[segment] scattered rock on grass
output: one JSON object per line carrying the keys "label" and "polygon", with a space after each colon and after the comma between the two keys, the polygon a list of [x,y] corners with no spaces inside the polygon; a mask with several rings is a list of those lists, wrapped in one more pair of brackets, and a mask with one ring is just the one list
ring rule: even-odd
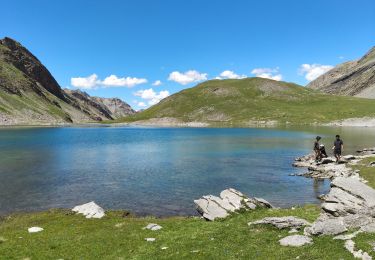
{"label": "scattered rock on grass", "polygon": [[151,231],[156,231],[162,229],[162,227],[160,225],[152,223],[148,224],[145,228],[144,226],[144,229],[153,230]]}
{"label": "scattered rock on grass", "polygon": [[350,240],[347,240],[344,245],[344,246],[349,252],[353,254],[354,257],[357,258],[364,260],[371,260],[372,258],[368,253],[361,250],[355,250],[355,245],[354,241]]}
{"label": "scattered rock on grass", "polygon": [[299,247],[308,244],[312,244],[312,240],[310,237],[301,235],[290,235],[292,236],[288,236],[280,240],[279,241],[281,246],[290,246]]}
{"label": "scattered rock on grass", "polygon": [[77,213],[82,214],[88,218],[99,218],[99,219],[105,216],[105,212],[104,209],[99,206],[93,201],[82,205],[77,206],[72,209],[72,211]]}
{"label": "scattered rock on grass", "polygon": [[146,238],[144,239],[148,242],[153,242],[157,239],[155,238]]}
{"label": "scattered rock on grass", "polygon": [[28,228],[28,232],[31,233],[35,233],[43,231],[44,229],[40,227],[30,227],[32,228]]}
{"label": "scattered rock on grass", "polygon": [[303,226],[308,226],[312,224],[303,219],[294,217],[295,216],[287,216],[285,217],[266,217],[261,220],[260,220],[253,222],[249,222],[248,225],[261,224],[269,224],[274,226],[280,229],[287,228],[292,228],[299,229]]}

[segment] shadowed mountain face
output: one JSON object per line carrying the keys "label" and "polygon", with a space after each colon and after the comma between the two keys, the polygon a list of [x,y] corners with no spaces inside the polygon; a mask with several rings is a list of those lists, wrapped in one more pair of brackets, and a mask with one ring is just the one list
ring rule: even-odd
{"label": "shadowed mountain face", "polygon": [[86,93],[76,90],[63,91],[57,82],[48,70],[36,57],[18,42],[10,38],[5,38],[0,41],[0,125],[29,124],[53,124],[87,122],[93,121],[110,120],[120,117],[124,117],[136,113],[129,105],[117,98],[103,98],[91,97]]}
{"label": "shadowed mountain face", "polygon": [[375,99],[375,46],[364,56],[358,60],[346,62],[337,66],[308,84],[307,87],[314,89],[320,90],[327,93],[341,95],[355,96]]}

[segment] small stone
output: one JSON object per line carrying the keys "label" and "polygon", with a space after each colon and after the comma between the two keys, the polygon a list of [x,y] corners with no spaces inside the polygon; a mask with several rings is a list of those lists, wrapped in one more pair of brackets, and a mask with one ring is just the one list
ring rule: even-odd
{"label": "small stone", "polygon": [[312,244],[312,239],[309,237],[301,235],[290,235],[292,236],[288,236],[280,240],[279,241],[281,246],[290,246],[299,247],[308,244]]}
{"label": "small stone", "polygon": [[28,228],[28,232],[31,233],[35,233],[43,231],[44,229],[40,227],[30,227],[32,228]]}
{"label": "small stone", "polygon": [[144,229],[153,230],[151,231],[156,231],[162,229],[162,227],[160,225],[152,223],[148,224],[145,228],[144,226]]}
{"label": "small stone", "polygon": [[153,242],[157,239],[155,238],[146,238],[144,239],[148,242]]}
{"label": "small stone", "polygon": [[297,233],[299,231],[297,229],[293,228],[287,233],[291,233],[289,234],[293,233]]}
{"label": "small stone", "polygon": [[193,253],[197,253],[201,251],[199,250],[192,250],[191,252]]}
{"label": "small stone", "polygon": [[162,250],[164,250],[168,249],[168,247],[161,247]]}
{"label": "small stone", "polygon": [[5,237],[0,237],[0,243],[6,242],[8,240],[4,238]]}

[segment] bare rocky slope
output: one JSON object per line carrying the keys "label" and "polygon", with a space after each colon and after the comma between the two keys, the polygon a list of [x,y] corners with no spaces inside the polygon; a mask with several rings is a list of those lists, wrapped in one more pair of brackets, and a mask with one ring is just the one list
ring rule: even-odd
{"label": "bare rocky slope", "polygon": [[307,87],[325,92],[331,94],[353,96],[369,98],[375,99],[375,46],[368,53],[358,60],[346,62],[339,65],[319,77],[307,85]]}
{"label": "bare rocky slope", "polygon": [[91,97],[86,93],[76,90],[72,90],[64,91],[57,82],[48,70],[34,55],[19,43],[11,38],[6,37],[0,40],[0,125],[28,125],[32,124],[41,125],[88,122],[106,120],[110,120],[136,113],[129,105],[117,98],[105,98]]}

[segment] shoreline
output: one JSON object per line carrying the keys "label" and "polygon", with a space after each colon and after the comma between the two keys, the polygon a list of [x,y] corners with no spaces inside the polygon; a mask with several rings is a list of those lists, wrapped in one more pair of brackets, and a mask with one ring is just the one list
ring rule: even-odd
{"label": "shoreline", "polygon": [[0,125],[0,128],[31,127],[84,127],[126,127],[126,126],[133,127],[153,127],[160,128],[164,127],[187,128],[266,128],[289,127],[316,126],[337,127],[373,128],[375,128],[375,118],[368,117],[358,118],[350,118],[324,123],[313,122],[311,123],[299,123],[283,122],[281,123],[275,120],[250,120],[246,122],[237,123],[229,122],[210,122],[190,121],[186,122],[177,118],[163,117],[161,118],[154,118],[129,122],[116,122],[115,120],[112,122],[94,122],[72,123],[66,123],[20,124],[8,124]]}

